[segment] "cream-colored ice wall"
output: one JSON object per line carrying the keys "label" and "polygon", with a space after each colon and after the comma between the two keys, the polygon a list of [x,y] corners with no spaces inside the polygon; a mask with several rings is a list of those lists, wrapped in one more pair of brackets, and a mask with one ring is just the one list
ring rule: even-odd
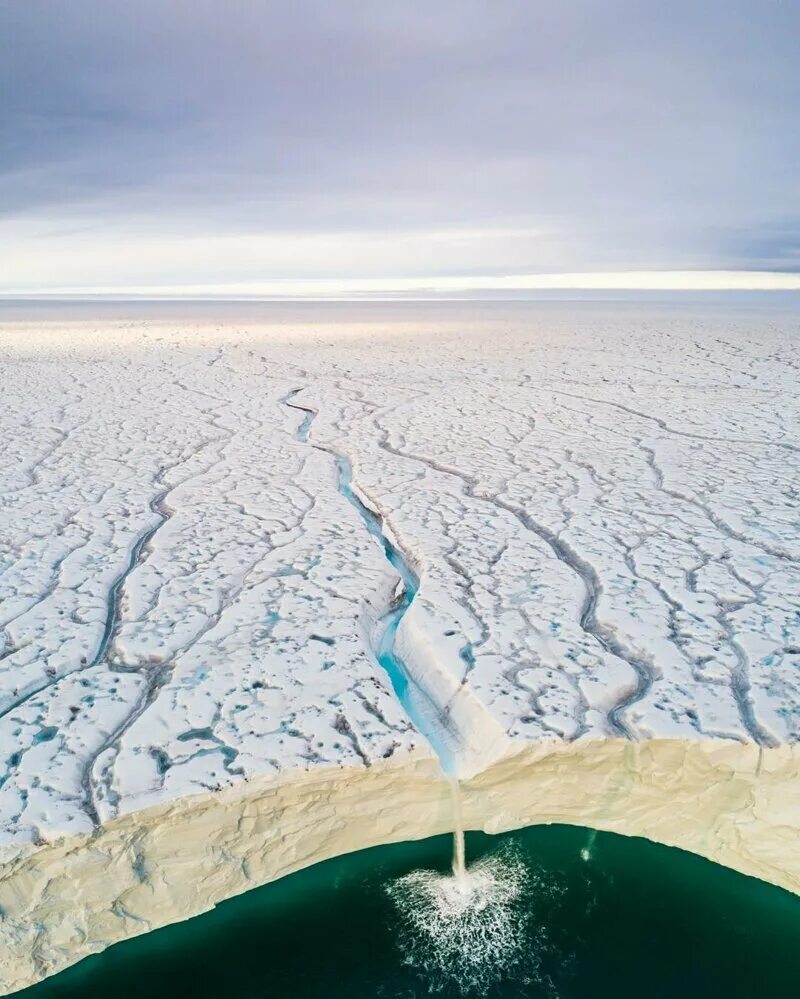
{"label": "cream-colored ice wall", "polygon": [[[0,949],[0,990],[12,993],[116,942],[201,913],[222,900],[332,856],[380,844],[421,838],[451,830],[450,789],[433,760],[419,753],[361,769],[330,768],[280,780],[261,780],[213,794],[196,796],[115,819],[92,837],[73,837],[32,851],[5,866],[0,883],[0,906],[3,916]],[[689,851],[800,893],[800,753],[789,747],[763,751],[725,741],[656,740],[645,744],[616,740],[585,740],[557,748],[526,743],[462,786],[465,826],[494,833],[537,823],[569,823],[643,837]]]}

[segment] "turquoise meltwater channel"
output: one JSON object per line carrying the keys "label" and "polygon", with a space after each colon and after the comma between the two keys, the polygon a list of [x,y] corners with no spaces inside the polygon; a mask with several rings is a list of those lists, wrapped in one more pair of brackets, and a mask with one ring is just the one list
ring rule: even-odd
{"label": "turquoise meltwater channel", "polygon": [[393,600],[380,619],[375,634],[373,652],[377,661],[387,674],[395,694],[418,731],[425,737],[437,755],[443,771],[452,777],[455,768],[454,743],[445,718],[424,689],[415,683],[396,647],[397,631],[419,590],[419,577],[404,554],[391,538],[380,515],[368,507],[353,486],[353,472],[351,463],[345,455],[327,446],[311,443],[308,438],[316,415],[315,411],[293,400],[303,389],[297,388],[290,391],[280,402],[303,417],[294,432],[296,442],[313,447],[329,456],[333,461],[338,491],[356,511],[368,533],[376,540],[388,562],[398,574],[401,584]]}

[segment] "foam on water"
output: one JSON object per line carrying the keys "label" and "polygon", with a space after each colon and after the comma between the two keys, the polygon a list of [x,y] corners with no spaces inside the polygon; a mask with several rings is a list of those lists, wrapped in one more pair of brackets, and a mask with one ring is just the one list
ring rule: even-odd
{"label": "foam on water", "polygon": [[529,907],[528,902],[532,881],[525,864],[512,848],[506,848],[475,863],[462,872],[451,875],[427,870],[415,871],[393,882],[387,890],[397,908],[401,921],[399,941],[405,962],[413,966],[427,978],[430,992],[455,986],[463,993],[483,993],[515,968],[529,939]]}
{"label": "foam on water", "polygon": [[594,846],[597,835],[597,830],[590,830],[587,840],[586,845],[581,849],[580,854],[581,858],[585,863],[592,859]]}

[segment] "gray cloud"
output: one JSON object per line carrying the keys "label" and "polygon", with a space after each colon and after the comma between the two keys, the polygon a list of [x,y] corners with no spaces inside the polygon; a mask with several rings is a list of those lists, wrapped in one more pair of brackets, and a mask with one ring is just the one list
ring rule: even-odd
{"label": "gray cloud", "polygon": [[[384,237],[441,230],[515,234],[507,243],[493,235],[480,271],[658,267],[797,267],[796,219],[800,216],[800,76],[796,50],[800,29],[800,7],[777,0],[710,0],[706,4],[578,1],[573,4],[466,0],[405,0],[401,3],[234,0],[69,0],[30,0],[0,6],[0,227],[18,238],[58,241],[70,227],[101,247],[110,229],[207,236],[377,232]],[[449,251],[425,266],[445,274],[473,263]],[[193,280],[177,261],[170,279]],[[387,255],[385,267],[401,266]]]}

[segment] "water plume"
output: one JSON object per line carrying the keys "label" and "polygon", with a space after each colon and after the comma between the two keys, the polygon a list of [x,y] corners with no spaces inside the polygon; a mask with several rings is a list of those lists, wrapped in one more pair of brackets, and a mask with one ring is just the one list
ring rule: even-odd
{"label": "water plume", "polygon": [[388,892],[398,911],[401,923],[399,941],[405,962],[413,966],[426,977],[429,989],[434,992],[454,986],[464,993],[481,994],[509,973],[520,959],[527,936],[528,908],[525,899],[529,883],[527,867],[510,846],[460,869],[457,848],[453,874],[422,870],[405,875],[388,886]]}

